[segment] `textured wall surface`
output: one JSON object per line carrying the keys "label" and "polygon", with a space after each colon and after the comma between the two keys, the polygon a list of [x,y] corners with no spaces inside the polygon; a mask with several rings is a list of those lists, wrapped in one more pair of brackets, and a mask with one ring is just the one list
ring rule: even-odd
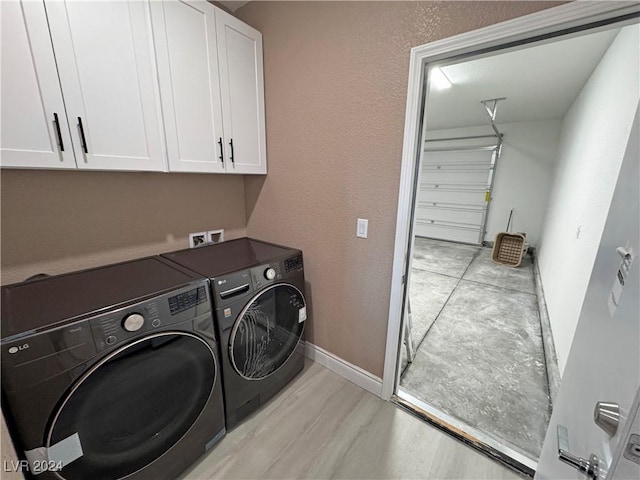
{"label": "textured wall surface", "polygon": [[6,425],[4,414],[2,414],[0,420],[0,439],[2,466],[2,471],[1,478],[4,480],[24,480],[25,477],[17,467],[19,460],[17,456]]}
{"label": "textured wall surface", "polygon": [[39,272],[54,274],[77,270],[188,247],[188,233],[211,229],[224,228],[226,239],[246,235],[244,185],[242,176],[216,175],[109,172],[3,170],[1,176],[1,234],[2,284],[17,282]]}
{"label": "textured wall surface", "polygon": [[[410,48],[556,5],[552,2],[424,2],[251,2],[237,11],[236,15],[263,33],[269,174],[266,178],[250,177],[245,178],[248,235],[293,246],[303,249],[312,315],[307,329],[309,341],[380,377],[383,370],[402,145]],[[355,236],[357,217],[369,218],[369,239],[360,239]]]}

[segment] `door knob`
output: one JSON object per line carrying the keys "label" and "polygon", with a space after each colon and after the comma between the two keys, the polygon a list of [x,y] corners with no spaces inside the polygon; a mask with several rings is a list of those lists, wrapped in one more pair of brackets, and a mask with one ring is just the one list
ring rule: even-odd
{"label": "door knob", "polygon": [[620,420],[620,408],[617,403],[603,402],[597,402],[594,411],[594,420],[595,424],[605,431],[608,435],[612,437],[616,434]]}
{"label": "door knob", "polygon": [[599,459],[595,454],[591,454],[588,461],[580,457],[578,457],[564,450],[560,449],[558,450],[559,460],[573,467],[577,470],[582,473],[588,478],[592,480],[597,480],[600,470],[599,466],[600,462]]}

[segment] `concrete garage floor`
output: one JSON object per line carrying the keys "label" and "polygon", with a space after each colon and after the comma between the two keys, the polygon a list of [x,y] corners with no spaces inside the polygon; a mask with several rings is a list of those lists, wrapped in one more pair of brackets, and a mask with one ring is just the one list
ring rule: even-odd
{"label": "concrete garage floor", "polygon": [[412,268],[410,291],[412,314],[412,336],[416,352],[413,362],[406,367],[406,354],[403,348],[403,372],[400,383],[404,390],[428,404],[488,434],[504,444],[536,460],[539,456],[550,415],[549,390],[535,287],[533,266],[530,256],[526,256],[520,267],[515,268],[494,264],[491,259],[491,249],[420,238],[416,238]]}

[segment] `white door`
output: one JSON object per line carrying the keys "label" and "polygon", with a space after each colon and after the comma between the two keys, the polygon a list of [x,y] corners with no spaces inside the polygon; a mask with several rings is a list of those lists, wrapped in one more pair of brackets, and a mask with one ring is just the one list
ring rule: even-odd
{"label": "white door", "polygon": [[50,1],[45,3],[77,160],[78,168],[106,170],[141,170],[162,171],[166,169],[164,157],[161,114],[153,48],[149,6],[147,2],[135,1],[69,1],[64,2]]}
{"label": "white door", "polygon": [[611,473],[610,478],[617,480],[636,479],[640,478],[640,389],[637,393],[635,403],[632,409],[631,414],[626,421],[626,428],[620,434],[622,448],[618,448],[609,470]]}
{"label": "white door", "polygon": [[151,7],[158,66],[160,86],[165,125],[169,171],[222,173],[225,169],[222,123],[222,112],[218,71],[215,7],[204,1],[186,1],[169,0],[161,2],[151,2]]}
{"label": "white door", "polygon": [[222,95],[225,148],[225,158],[230,159],[226,171],[230,173],[265,174],[267,170],[265,128],[262,37],[261,33],[223,11],[216,8],[216,18],[220,80]]}
{"label": "white door", "polygon": [[484,239],[484,230],[495,160],[495,147],[484,147],[461,149],[452,147],[440,150],[430,149],[424,151],[422,156],[420,181],[415,212],[414,230],[416,236],[480,245]]}
{"label": "white door", "polygon": [[[633,406],[634,399],[640,388],[640,200],[640,141],[638,111],[634,122],[580,317],[540,458],[536,475],[537,479],[574,479],[580,477],[573,468],[558,460],[558,446],[568,449],[573,454],[588,460],[591,454],[598,455],[602,471],[598,478],[640,478],[640,465],[624,454],[631,434],[640,435],[637,420],[634,427],[633,421],[637,404]],[[597,402],[619,403],[621,418],[617,433],[611,437],[593,422],[594,408]],[[564,440],[558,441],[558,431]]]}
{"label": "white door", "polygon": [[0,97],[1,111],[0,154],[3,167],[49,168],[75,169],[76,165],[61,91],[43,2],[2,1],[0,5],[1,37],[1,74]]}

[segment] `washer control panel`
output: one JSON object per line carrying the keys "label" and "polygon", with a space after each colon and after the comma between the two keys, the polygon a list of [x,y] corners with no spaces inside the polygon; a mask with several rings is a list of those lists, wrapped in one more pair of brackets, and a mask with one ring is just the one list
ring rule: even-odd
{"label": "washer control panel", "polygon": [[169,293],[95,317],[90,322],[97,349],[101,351],[114,346],[145,333],[163,327],[170,326],[209,312],[211,308],[206,279],[186,286]]}
{"label": "washer control panel", "polygon": [[194,307],[206,301],[207,299],[206,291],[204,286],[191,290],[173,296],[168,299],[170,310],[172,316]]}
{"label": "washer control panel", "polygon": [[129,332],[134,332],[141,329],[145,322],[144,316],[138,313],[133,313],[126,316],[123,321],[122,325],[125,330]]}

